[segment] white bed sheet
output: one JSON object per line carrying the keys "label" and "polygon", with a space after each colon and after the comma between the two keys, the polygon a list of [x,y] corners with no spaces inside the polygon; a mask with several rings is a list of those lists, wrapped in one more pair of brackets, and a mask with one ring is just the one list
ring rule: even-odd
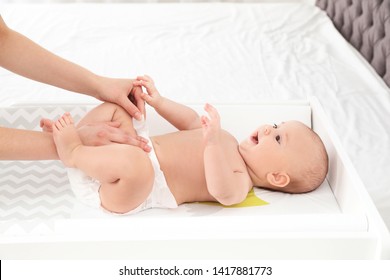
{"label": "white bed sheet", "polygon": [[[146,73],[152,76],[162,94],[181,102],[191,103],[208,102],[215,103],[305,99],[313,94],[319,99],[353,163],[386,223],[390,228],[390,140],[390,91],[363,59],[345,41],[336,31],[325,14],[315,7],[304,4],[213,4],[118,4],[91,5],[87,4],[45,5],[0,5],[0,12],[7,24],[55,53],[82,65],[99,74],[118,77],[131,77]],[[27,80],[0,68],[0,103],[2,107],[17,104],[83,104],[96,102],[92,98],[71,93]]]}

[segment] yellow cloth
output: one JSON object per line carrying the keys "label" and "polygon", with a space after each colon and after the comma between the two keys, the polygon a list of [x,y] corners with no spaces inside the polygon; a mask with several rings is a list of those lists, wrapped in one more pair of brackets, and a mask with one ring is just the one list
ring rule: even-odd
{"label": "yellow cloth", "polygon": [[263,200],[256,196],[253,187],[250,192],[248,194],[246,198],[243,202],[229,206],[225,206],[217,202],[201,202],[204,204],[216,206],[221,206],[225,208],[231,208],[250,207],[261,206],[269,204],[269,203]]}

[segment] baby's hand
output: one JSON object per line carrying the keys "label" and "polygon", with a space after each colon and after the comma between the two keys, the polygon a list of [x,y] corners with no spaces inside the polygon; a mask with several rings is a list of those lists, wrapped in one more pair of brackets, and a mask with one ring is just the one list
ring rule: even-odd
{"label": "baby's hand", "polygon": [[148,94],[144,93],[141,94],[141,98],[151,106],[155,108],[157,107],[161,100],[162,99],[154,84],[154,82],[151,77],[150,77],[146,75],[142,76],[138,76],[136,81],[133,82],[134,85],[146,87],[147,93]]}
{"label": "baby's hand", "polygon": [[201,122],[203,130],[203,134],[206,146],[207,145],[211,145],[220,143],[219,142],[219,137],[221,128],[220,125],[220,117],[218,111],[212,105],[208,104],[206,104],[204,108],[207,113],[208,113],[209,117],[209,119],[206,115],[201,117]]}

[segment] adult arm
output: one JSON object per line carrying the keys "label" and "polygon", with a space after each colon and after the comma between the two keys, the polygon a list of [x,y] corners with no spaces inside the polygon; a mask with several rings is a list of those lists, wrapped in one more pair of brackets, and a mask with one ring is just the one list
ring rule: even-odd
{"label": "adult arm", "polygon": [[[52,160],[59,159],[52,135],[51,130],[52,121],[47,119],[42,119],[41,124],[43,132],[37,131],[9,128],[0,127],[0,160]],[[119,128],[119,124],[114,122],[105,122],[103,123],[96,123],[86,124],[78,128],[79,135],[84,145],[91,146],[99,146],[114,143],[119,143],[137,146],[148,152],[150,150],[145,140],[138,136],[133,136],[126,134],[123,130]]]}
{"label": "adult arm", "polygon": [[[133,86],[133,81],[129,79],[116,79],[99,76],[87,70],[48,51],[21,34],[7,27],[0,15],[0,66],[28,78],[68,90],[85,94],[104,100],[116,103],[124,108],[132,115],[139,119],[144,111],[144,101],[140,98],[141,88]],[[58,157],[51,134],[34,131],[6,128],[0,128],[0,159],[16,160],[21,159],[29,160],[50,159],[57,159]],[[123,144],[139,145],[139,141],[123,136],[119,129],[102,124],[92,125],[83,129],[84,141],[106,144],[123,140]],[[129,94],[138,108],[128,99]]]}
{"label": "adult arm", "polygon": [[43,160],[58,159],[56,148],[51,133],[27,130],[0,127],[0,160]]}
{"label": "adult arm", "polygon": [[[76,64],[62,58],[54,54],[35,43],[23,35],[9,28],[0,15],[0,65],[8,70],[25,77],[40,82],[52,85],[67,90],[92,96],[98,99],[115,103],[123,107],[129,114],[140,120],[141,113],[144,113],[144,102],[140,100],[139,94],[142,90],[137,87],[133,87],[133,81],[130,79],[119,79],[109,78],[97,75],[86,69]],[[135,102],[138,108],[128,99],[129,94],[132,94]]]}

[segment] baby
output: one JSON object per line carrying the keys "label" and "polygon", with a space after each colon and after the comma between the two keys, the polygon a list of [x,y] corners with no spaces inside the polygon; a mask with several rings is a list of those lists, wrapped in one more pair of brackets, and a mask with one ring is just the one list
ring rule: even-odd
{"label": "baby", "polygon": [[78,135],[71,116],[67,113],[53,124],[53,136],[60,159],[69,168],[69,178],[72,185],[78,187],[81,192],[89,190],[90,199],[94,205],[114,213],[133,213],[152,207],[174,208],[183,203],[201,201],[216,201],[224,205],[233,205],[243,201],[253,186],[257,186],[277,191],[296,193],[308,192],[317,188],[323,181],[327,173],[328,165],[328,157],[324,146],[318,135],[305,125],[297,121],[289,121],[276,125],[264,125],[257,128],[240,145],[232,135],[221,129],[219,114],[213,106],[206,104],[205,110],[209,116],[200,116],[192,109],[161,96],[155,87],[152,79],[147,75],[138,77],[134,84],[146,88],[147,93],[142,93],[142,98],[160,115],[177,128],[177,132],[148,138],[146,124],[132,119],[121,107],[110,103],[104,103],[90,111],[80,122],[78,126],[94,122],[116,121],[120,123],[120,128],[133,135],[137,134],[149,140],[152,147],[151,152],[147,153],[138,147],[121,144],[114,144],[94,147],[83,145]]}

